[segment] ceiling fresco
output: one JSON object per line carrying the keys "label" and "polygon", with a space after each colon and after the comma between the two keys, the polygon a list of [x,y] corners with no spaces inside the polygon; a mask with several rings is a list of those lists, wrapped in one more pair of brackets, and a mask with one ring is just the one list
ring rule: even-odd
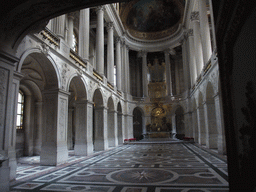
{"label": "ceiling fresco", "polygon": [[168,36],[174,33],[177,29],[182,20],[183,16],[184,8],[183,2],[179,0],[137,0],[125,3],[122,8],[121,17],[123,23],[126,28],[131,35],[137,38],[149,40],[160,39],[164,37]]}

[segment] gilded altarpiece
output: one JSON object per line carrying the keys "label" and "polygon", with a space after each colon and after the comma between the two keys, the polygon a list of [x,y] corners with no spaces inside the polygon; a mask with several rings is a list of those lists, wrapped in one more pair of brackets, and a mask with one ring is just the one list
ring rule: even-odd
{"label": "gilded altarpiece", "polygon": [[171,135],[172,128],[171,127],[171,123],[167,120],[168,108],[168,107],[163,105],[162,103],[164,103],[166,96],[167,93],[165,77],[165,63],[160,64],[157,58],[155,58],[152,66],[149,62],[148,66],[150,77],[150,81],[148,85],[149,94],[150,100],[152,103],[151,111],[150,113],[151,119],[151,123],[150,123],[146,125],[147,131],[147,136],[150,138],[169,138]]}

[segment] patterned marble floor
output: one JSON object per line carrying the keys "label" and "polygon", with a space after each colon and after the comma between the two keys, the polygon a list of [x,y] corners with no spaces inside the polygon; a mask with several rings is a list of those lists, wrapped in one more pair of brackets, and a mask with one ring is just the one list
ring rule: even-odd
{"label": "patterned marble floor", "polygon": [[74,156],[70,158],[68,163],[59,167],[55,167],[34,165],[27,165],[21,164],[17,171],[18,177],[16,182],[12,183],[11,190],[16,191],[78,191],[83,192],[87,191],[94,192],[166,192],[170,191],[177,192],[198,192],[202,191],[207,192],[220,192],[228,191],[228,184],[227,165],[226,161],[190,143],[181,143],[177,144],[151,144],[129,145],[124,145],[105,152],[100,153],[91,157],[82,157]]}

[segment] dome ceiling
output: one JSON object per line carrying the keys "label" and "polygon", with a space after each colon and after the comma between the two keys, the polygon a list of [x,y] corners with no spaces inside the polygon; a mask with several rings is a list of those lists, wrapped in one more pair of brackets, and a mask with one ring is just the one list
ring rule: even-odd
{"label": "dome ceiling", "polygon": [[135,0],[128,3],[123,3],[120,12],[121,19],[126,29],[130,35],[136,38],[147,40],[154,40],[163,38],[169,36],[177,31],[179,25],[182,21],[184,9],[183,1],[179,0]]}

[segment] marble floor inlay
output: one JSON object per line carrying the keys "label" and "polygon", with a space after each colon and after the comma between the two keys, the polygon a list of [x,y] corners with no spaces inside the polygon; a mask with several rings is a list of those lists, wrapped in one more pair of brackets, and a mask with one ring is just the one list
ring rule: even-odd
{"label": "marble floor inlay", "polygon": [[176,144],[151,144],[129,145],[123,145],[90,157],[84,157],[74,156],[69,159],[72,163],[68,163],[59,168],[48,166],[41,166],[35,163],[30,164],[20,163],[17,169],[17,181],[12,183],[11,190],[16,191],[71,191],[124,192],[160,192],[175,191],[179,192],[192,191],[198,191],[215,192],[228,191],[228,185],[227,164],[226,160],[204,150],[191,143],[178,143]]}

